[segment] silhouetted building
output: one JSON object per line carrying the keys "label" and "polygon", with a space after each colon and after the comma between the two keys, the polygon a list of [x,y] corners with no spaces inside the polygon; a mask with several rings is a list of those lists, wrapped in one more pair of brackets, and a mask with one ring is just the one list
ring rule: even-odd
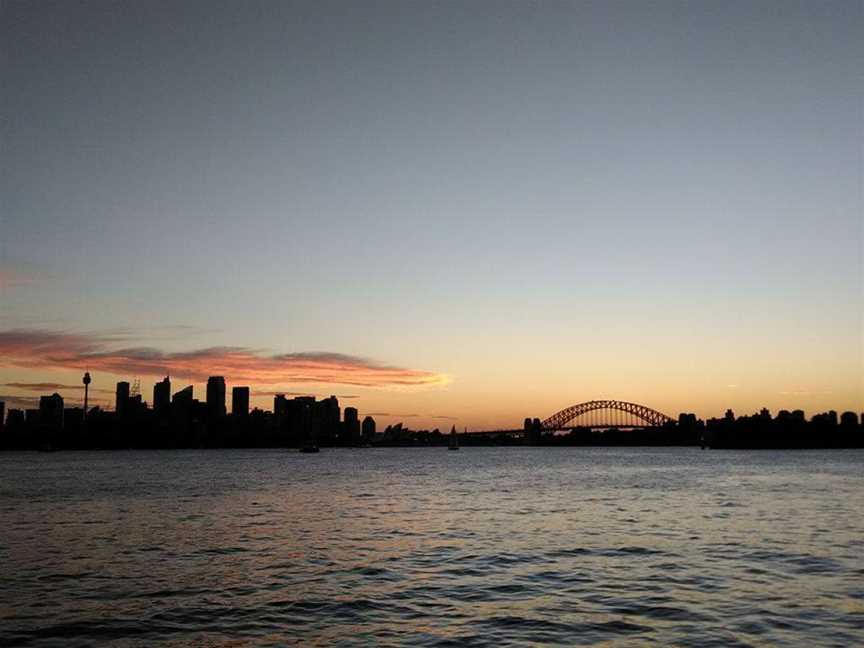
{"label": "silhouetted building", "polygon": [[361,429],[358,412],[357,408],[351,407],[345,407],[344,414],[343,429],[344,433],[343,444],[352,446],[359,445]]}
{"label": "silhouetted building", "polygon": [[247,386],[235,386],[232,390],[232,414],[235,416],[247,416],[249,411],[250,388]]}
{"label": "silhouetted building", "polygon": [[274,398],[273,412],[274,416],[278,422],[288,414],[288,400],[284,394],[276,394]]}
{"label": "silhouetted building", "polygon": [[64,403],[63,399],[56,391],[53,395],[40,397],[38,416],[39,424],[56,428],[62,428],[64,420]]}
{"label": "silhouetted building", "polygon": [[6,427],[11,428],[22,428],[25,423],[25,413],[23,409],[10,408],[6,420]]}
{"label": "silhouetted building", "polygon": [[136,394],[127,398],[126,405],[125,416],[130,417],[139,415],[146,409],[146,402],[143,401],[141,394]]}
{"label": "silhouetted building", "polygon": [[[847,411],[842,413],[840,417],[840,425],[846,427],[854,427],[858,425],[858,417],[856,413],[851,411]],[[2,407],[2,403],[0,403],[0,407]]]}
{"label": "silhouetted building", "polygon": [[317,422],[313,421],[313,409],[316,403],[315,396],[300,396],[286,402],[285,417],[281,424],[280,431],[285,444],[290,445],[318,444],[318,433]]}
{"label": "silhouetted building", "polygon": [[0,448],[5,449],[25,449],[30,445],[26,436],[24,412],[22,409],[10,408],[8,412],[2,434],[0,434]]}
{"label": "silhouetted building", "polygon": [[535,417],[531,422],[530,429],[527,433],[527,442],[532,445],[535,445],[541,442],[543,431],[541,420]]}
{"label": "silhouetted building", "polygon": [[161,418],[168,414],[170,410],[171,394],[171,386],[170,379],[167,375],[163,380],[154,384],[153,393],[153,408],[156,415]]}
{"label": "silhouetted building", "polygon": [[172,400],[172,405],[184,405],[189,404],[190,406],[194,398],[194,393],[193,386],[189,385],[174,394]]}
{"label": "silhouetted building", "polygon": [[70,408],[64,408],[63,425],[66,430],[71,429],[75,431],[79,431],[84,421],[84,412],[83,408],[75,407]]}
{"label": "silhouetted building", "polygon": [[115,411],[121,419],[125,414],[130,393],[130,383],[125,381],[121,381],[116,383],[115,402]]}
{"label": "silhouetted building", "polygon": [[189,431],[191,423],[196,414],[196,408],[197,402],[194,398],[193,386],[189,385],[173,395],[171,407],[171,415],[170,417],[174,435],[178,437],[173,443],[181,446],[184,442],[185,436]]}
{"label": "silhouetted building", "polygon": [[0,429],[2,429],[5,425],[5,402],[1,401],[0,402]]}
{"label": "silhouetted building", "polygon": [[226,389],[224,376],[212,376],[208,378],[206,390],[207,416],[210,420],[214,420],[226,416]]}
{"label": "silhouetted building", "polygon": [[376,431],[376,424],[374,419],[370,416],[366,416],[363,420],[362,424],[361,433],[364,443],[371,443],[375,437]]}
{"label": "silhouetted building", "polygon": [[317,432],[318,442],[324,445],[333,445],[337,438],[340,424],[341,412],[336,396],[332,395],[330,397],[317,402],[313,407],[312,416],[313,431]]}

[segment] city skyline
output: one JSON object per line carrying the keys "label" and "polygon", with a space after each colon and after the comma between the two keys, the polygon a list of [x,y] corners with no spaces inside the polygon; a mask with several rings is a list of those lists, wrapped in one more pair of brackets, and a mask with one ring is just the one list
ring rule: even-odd
{"label": "city skyline", "polygon": [[[860,448],[864,442],[864,413],[828,411],[809,416],[802,410],[781,410],[774,415],[766,407],[752,414],[738,415],[728,408],[722,417],[700,418],[693,412],[680,412],[676,418],[642,404],[617,400],[593,400],[572,405],[545,418],[525,416],[522,427],[457,432],[455,423],[446,437],[439,428],[415,429],[401,422],[379,429],[372,413],[361,419],[357,407],[341,407],[335,394],[328,397],[274,395],[272,410],[249,409],[249,386],[232,386],[230,414],[226,406],[227,395],[225,376],[208,376],[205,400],[196,399],[192,384],[173,391],[169,375],[153,385],[152,407],[144,400],[139,380],[116,382],[114,409],[106,411],[99,407],[68,407],[60,393],[40,395],[37,408],[11,408],[7,415],[4,401],[0,401],[0,450],[74,450],[248,448],[295,448],[304,453],[320,451],[320,447],[366,448],[373,447],[416,447],[445,446],[458,450],[461,442],[471,445],[586,446],[698,446],[703,449],[789,449]],[[87,371],[81,379],[86,391],[93,379]]]}
{"label": "city skyline", "polygon": [[3,512],[0,645],[325,646],[864,646],[864,515],[864,0],[469,0],[0,0],[0,507]]}
{"label": "city skyline", "polygon": [[[56,390],[52,393],[29,397],[11,397],[9,409],[20,413],[41,410],[45,403],[58,399],[61,409],[67,405],[81,411],[85,421],[88,412],[113,414],[124,420],[127,406],[159,415],[166,415],[178,399],[202,404],[201,420],[218,420],[230,416],[247,416],[252,412],[279,415],[280,407],[290,401],[310,403],[332,401],[338,405],[338,399],[357,399],[356,395],[330,395],[326,397],[308,392],[284,390],[276,390],[252,392],[248,385],[228,384],[224,376],[211,375],[197,391],[194,383],[180,388],[176,382],[172,389],[171,376],[167,375],[152,384],[152,399],[148,400],[139,378],[134,379],[134,388],[128,380],[117,381],[113,391],[105,388],[95,388],[96,392],[106,395],[101,401],[86,400],[88,391],[93,391],[91,373],[86,371],[79,385],[52,383],[14,383],[10,385],[27,391]],[[644,410],[648,415],[637,414],[635,420],[641,420],[642,424],[660,426],[664,420],[671,423],[676,419],[647,406],[616,399],[593,399],[573,406],[566,407],[547,418],[549,422],[560,419],[562,423],[574,419],[572,425],[581,425],[574,418],[602,403],[603,407],[627,406],[618,413],[627,413]],[[807,412],[799,408],[780,408],[777,416],[781,418],[792,415],[803,422],[810,414],[815,420],[826,417],[833,417],[838,420],[855,416],[853,426],[857,426],[858,411],[832,408],[822,412]],[[386,423],[403,425],[405,419],[420,418],[415,414],[402,414],[386,412],[371,412],[366,417],[380,416]],[[720,416],[701,416],[691,412],[682,411],[678,415],[692,421],[719,420]],[[751,412],[742,414],[744,418],[770,416],[771,409],[761,407]],[[58,391],[84,391],[84,396],[67,400]],[[424,418],[433,421],[455,421],[456,417],[431,415]],[[8,403],[0,398],[0,428]],[[491,432],[516,428],[511,424],[487,430]],[[722,418],[728,419],[733,412],[733,408],[726,408]],[[194,393],[206,392],[204,400],[194,399]],[[351,411],[356,418],[358,407],[346,406],[346,412]],[[524,418],[525,431],[529,428],[532,417]],[[612,422],[603,425],[615,428],[617,419],[613,417]],[[269,399],[274,405],[269,409],[264,402]],[[558,429],[567,429],[571,425],[561,425]],[[590,424],[592,418],[586,417],[585,424]],[[540,419],[535,417],[533,421],[535,427]],[[860,418],[864,425],[864,411]],[[230,398],[231,408],[226,407]]]}
{"label": "city skyline", "polygon": [[91,371],[90,403],[110,402],[116,381],[139,378],[145,395],[167,372],[203,393],[209,369],[251,389],[250,406],[265,406],[277,391],[341,396],[385,422],[496,428],[593,398],[622,398],[670,412],[694,411],[704,418],[767,408],[813,412],[864,410],[864,308],[861,86],[861,11],[854,3],[701,5],[580,3],[543,6],[474,3],[470,6],[314,3],[240,5],[189,2],[169,16],[159,4],[8,3],[1,8],[2,93],[4,173],[0,175],[0,401],[34,402],[50,383],[67,399],[82,399],[81,373]]}

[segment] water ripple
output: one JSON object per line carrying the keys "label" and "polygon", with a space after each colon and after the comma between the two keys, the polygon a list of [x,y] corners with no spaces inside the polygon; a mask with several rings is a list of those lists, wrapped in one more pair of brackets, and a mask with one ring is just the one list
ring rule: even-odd
{"label": "water ripple", "polygon": [[704,453],[687,449],[463,449],[458,458],[436,449],[333,451],[309,458],[274,451],[0,454],[0,507],[5,519],[0,544],[0,645],[88,645],[113,642],[128,646],[352,645],[495,646],[550,645],[847,646],[864,644],[864,520],[859,512],[864,489],[863,452]]}

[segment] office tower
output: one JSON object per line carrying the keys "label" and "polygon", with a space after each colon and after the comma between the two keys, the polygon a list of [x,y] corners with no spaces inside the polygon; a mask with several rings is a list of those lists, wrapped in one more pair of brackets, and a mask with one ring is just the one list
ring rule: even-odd
{"label": "office tower", "polygon": [[344,434],[343,443],[349,445],[358,445],[360,441],[360,434],[361,428],[357,409],[353,407],[345,407],[344,412],[343,430]]}
{"label": "office tower", "polygon": [[23,427],[25,423],[25,410],[14,408],[10,408],[8,412],[8,416],[6,420],[6,426],[11,429],[19,429]]}
{"label": "office tower", "polygon": [[277,394],[274,398],[274,405],[273,412],[276,419],[278,420],[285,416],[287,413],[288,408],[287,404],[288,402],[284,394]]}
{"label": "office tower", "polygon": [[370,416],[366,416],[363,420],[362,425],[362,430],[361,432],[364,443],[370,443],[373,439],[375,435],[376,431],[376,424],[374,419]]}
{"label": "office tower", "polygon": [[247,416],[249,411],[249,402],[250,390],[248,386],[235,386],[232,390],[232,415],[237,416]]}
{"label": "office tower", "polygon": [[214,420],[226,416],[226,389],[224,376],[211,376],[208,380],[206,390],[207,415],[210,420]]}
{"label": "office tower", "polygon": [[170,379],[167,375],[163,380],[154,384],[153,393],[153,408],[156,415],[161,417],[168,413],[170,406],[171,395],[170,391],[171,387]]}
{"label": "office tower", "polygon": [[193,400],[194,395],[193,390],[193,386],[189,385],[174,394],[172,400],[172,404],[191,404]]}
{"label": "office tower", "polygon": [[192,420],[196,402],[193,397],[193,386],[190,385],[175,393],[172,398],[171,413],[172,421],[176,421],[184,423]]}
{"label": "office tower", "polygon": [[123,417],[126,412],[126,408],[130,393],[130,383],[125,381],[121,381],[116,384],[115,405],[115,411],[119,417]]}
{"label": "office tower", "polygon": [[64,412],[64,403],[63,399],[57,392],[49,396],[44,396],[40,397],[38,416],[40,424],[58,428],[63,428]]}
{"label": "office tower", "polygon": [[322,445],[332,445],[336,440],[339,432],[341,413],[337,398],[333,395],[328,398],[316,402],[312,408],[312,430]]}

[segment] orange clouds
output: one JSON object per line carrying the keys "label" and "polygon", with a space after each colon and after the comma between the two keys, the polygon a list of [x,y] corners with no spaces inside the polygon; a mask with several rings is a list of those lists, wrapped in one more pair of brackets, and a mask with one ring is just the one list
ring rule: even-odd
{"label": "orange clouds", "polygon": [[195,381],[204,381],[210,375],[225,375],[231,382],[268,385],[291,383],[328,383],[372,387],[416,387],[441,385],[448,381],[445,375],[432,372],[385,365],[365,358],[330,352],[314,352],[265,355],[243,347],[214,347],[186,352],[164,352],[150,347],[112,348],[112,338],[95,335],[18,329],[0,332],[0,365],[33,369],[51,368],[84,369],[122,375],[159,376],[169,374],[180,375]]}

